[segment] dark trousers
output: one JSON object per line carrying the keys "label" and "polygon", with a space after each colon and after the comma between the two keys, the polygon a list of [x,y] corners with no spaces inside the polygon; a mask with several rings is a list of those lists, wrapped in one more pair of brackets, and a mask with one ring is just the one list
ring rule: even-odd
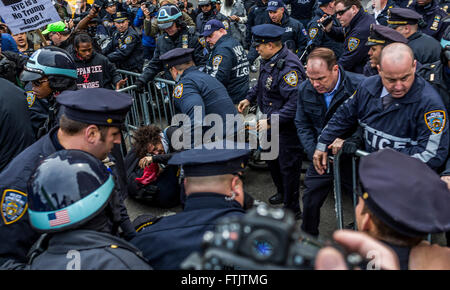
{"label": "dark trousers", "polygon": [[292,137],[285,137],[280,135],[279,144],[279,156],[274,160],[267,160],[272,179],[277,189],[277,192],[283,194],[284,202],[284,207],[290,209],[295,213],[300,211],[299,198],[301,166],[302,162],[301,157],[301,146],[295,133]]}
{"label": "dark trousers", "polygon": [[[304,181],[303,204],[303,222],[301,227],[303,231],[316,236],[319,234],[320,215],[320,210],[326,199],[330,191],[333,191],[334,185],[333,169],[331,166],[329,174],[325,173],[323,175],[319,175],[314,168],[313,163],[307,170]],[[347,193],[352,194],[352,172],[350,160],[343,159],[341,165],[341,174],[342,190],[343,194]]]}

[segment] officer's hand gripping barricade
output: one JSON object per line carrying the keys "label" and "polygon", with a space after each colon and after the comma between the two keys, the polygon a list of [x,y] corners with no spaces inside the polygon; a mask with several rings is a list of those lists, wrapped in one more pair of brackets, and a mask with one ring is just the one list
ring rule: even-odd
{"label": "officer's hand gripping barricade", "polygon": [[203,253],[192,253],[181,265],[181,269],[210,270],[236,269],[245,270],[276,270],[299,269],[314,269],[315,258],[319,250],[325,246],[331,246],[337,249],[343,254],[350,269],[357,268],[365,269],[366,262],[359,254],[346,252],[338,245],[332,242],[322,242],[297,229],[294,214],[281,208],[274,208],[263,204],[251,210],[244,216],[227,217],[220,220],[217,225],[214,232],[209,231],[204,234],[203,241]]}

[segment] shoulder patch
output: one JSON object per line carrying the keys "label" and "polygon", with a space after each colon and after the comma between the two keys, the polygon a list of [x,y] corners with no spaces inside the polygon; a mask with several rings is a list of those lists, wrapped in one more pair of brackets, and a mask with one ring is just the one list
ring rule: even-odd
{"label": "shoulder patch", "polygon": [[6,225],[11,224],[17,221],[24,215],[26,211],[28,206],[27,201],[27,194],[23,192],[17,190],[11,189],[5,189],[3,192],[0,204],[1,210],[1,214],[3,221]]}
{"label": "shoulder patch", "polygon": [[348,50],[350,51],[354,51],[358,46],[360,42],[360,39],[354,37],[350,37],[348,41]]}
{"label": "shoulder patch", "polygon": [[317,34],[318,32],[318,28],[310,28],[309,32],[309,36],[311,40],[313,40]]}
{"label": "shoulder patch", "polygon": [[35,96],[33,92],[34,91],[28,91],[24,92],[26,93],[26,98],[28,105],[29,108],[32,107],[35,101]]}
{"label": "shoulder patch", "polygon": [[174,98],[180,99],[183,93],[183,84],[181,84],[183,83],[179,84],[174,88],[173,95]]}
{"label": "shoulder patch", "polygon": [[229,28],[229,24],[227,20],[223,20],[225,21],[222,21],[222,23],[227,31]]}
{"label": "shoulder patch", "polygon": [[127,44],[131,43],[133,38],[131,37],[133,36],[127,36],[124,41],[125,44]]}
{"label": "shoulder patch", "polygon": [[296,71],[291,71],[285,75],[284,76],[283,78],[288,85],[295,87],[297,85],[298,81],[298,76]]}
{"label": "shoulder patch", "polygon": [[204,47],[206,47],[206,41],[204,37],[199,37],[198,40],[200,44]]}
{"label": "shoulder patch", "polygon": [[430,111],[424,114],[425,121],[428,127],[433,134],[440,134],[444,128],[446,123],[446,114],[444,110],[433,110],[435,111]]}
{"label": "shoulder patch", "polygon": [[222,57],[221,55],[217,55],[215,56],[214,57],[212,63],[214,69],[217,69],[220,64],[222,61]]}

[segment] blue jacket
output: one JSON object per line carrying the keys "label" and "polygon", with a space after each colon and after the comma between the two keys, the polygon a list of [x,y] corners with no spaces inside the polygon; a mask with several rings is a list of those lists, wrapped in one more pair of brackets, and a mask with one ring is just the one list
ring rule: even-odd
{"label": "blue jacket", "polygon": [[289,48],[292,52],[296,53],[300,58],[309,40],[306,30],[301,22],[291,17],[285,12],[283,16],[281,21],[281,25],[271,22],[273,21],[267,22],[274,25],[278,25],[286,29],[281,38],[282,43]]}
{"label": "blue jacket", "polygon": [[340,76],[339,85],[335,94],[332,99],[328,108],[327,109],[323,94],[319,94],[314,88],[309,80],[305,80],[299,85],[298,94],[297,110],[295,120],[298,136],[309,159],[311,160],[317,144],[317,139],[322,130],[342,103],[346,100],[353,94],[360,83],[366,78],[362,75],[349,72],[345,72],[342,68],[339,68]]}
{"label": "blue jacket", "polygon": [[[141,36],[142,38],[142,45],[145,47],[154,47],[156,46],[156,42],[154,37],[149,36],[144,33],[143,32]],[[137,28],[142,26],[144,22],[144,14],[141,8],[139,8],[133,22],[133,26]]]}
{"label": "blue jacket", "polygon": [[17,45],[13,37],[9,34],[5,33],[1,33],[1,47],[2,51],[12,51],[18,53],[20,53],[17,47]]}
{"label": "blue jacket", "polygon": [[281,135],[292,134],[296,135],[296,129],[294,123],[295,113],[296,115],[298,93],[297,88],[301,81],[305,79],[304,69],[297,56],[293,53],[285,46],[274,56],[269,60],[261,62],[259,78],[256,86],[250,89],[249,93],[246,98],[251,102],[257,101],[258,106],[263,114],[267,114],[269,121],[274,113],[279,115],[279,131]]}
{"label": "blue jacket", "polygon": [[207,231],[213,231],[218,220],[224,217],[237,215],[242,217],[245,213],[239,203],[235,201],[226,201],[223,195],[214,193],[193,193],[187,197],[184,210],[181,212],[171,216],[164,217],[153,225],[145,228],[133,239],[130,242],[143,252],[144,257],[148,260],[150,265],[156,270],[171,269],[179,269],[182,262],[193,252],[200,252],[202,243],[203,234]]}
{"label": "blue jacket", "polygon": [[384,111],[380,96],[383,86],[379,75],[368,78],[362,82],[358,89],[336,112],[320,135],[316,149],[326,152],[326,147],[356,124],[360,125],[364,131],[365,151],[372,152],[388,147],[417,158],[436,170],[443,164],[447,157],[449,141],[447,113],[441,98],[430,84],[416,74],[414,82],[408,93],[404,97],[397,99]]}
{"label": "blue jacket", "polygon": [[237,104],[244,99],[247,94],[249,87],[249,63],[247,59],[247,54],[240,43],[230,35],[228,34],[221,37],[214,46],[209,56],[206,66],[206,72],[221,82],[225,87],[234,104]]}
{"label": "blue jacket", "polygon": [[365,45],[370,33],[370,25],[375,23],[375,20],[373,16],[367,13],[362,8],[353,18],[348,26],[344,28],[340,27],[333,27],[331,32],[327,34],[337,41],[344,41],[344,51],[338,61],[339,64],[347,71],[358,73],[362,73],[364,65],[367,63],[369,47]]}
{"label": "blue jacket", "polygon": [[[308,30],[308,35],[314,46],[315,47],[325,47],[333,50],[335,54],[337,59],[342,55],[343,51],[343,43],[337,41],[332,38],[319,27],[317,20],[321,19],[325,13],[319,7],[315,11],[315,15],[309,23],[307,28]],[[335,16],[332,16],[334,26],[339,27],[340,25],[339,21],[337,20]]]}
{"label": "blue jacket", "polygon": [[257,0],[256,4],[250,8],[247,18],[247,24],[246,45],[248,49],[251,45],[252,39],[252,35],[251,31],[252,27],[257,25],[269,23],[271,22],[271,20],[268,14],[268,12],[266,12],[267,7],[267,3],[263,4],[262,0]]}

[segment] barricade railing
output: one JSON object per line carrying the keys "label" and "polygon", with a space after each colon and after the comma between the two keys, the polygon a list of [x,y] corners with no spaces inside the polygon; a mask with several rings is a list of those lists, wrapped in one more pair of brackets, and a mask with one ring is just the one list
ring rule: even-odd
{"label": "barricade railing", "polygon": [[[341,149],[337,154],[329,158],[333,161],[334,188],[335,209],[338,229],[343,229],[344,227],[343,207],[342,202],[342,185],[340,167],[340,161],[342,153]],[[356,206],[357,202],[357,192],[358,188],[357,171],[356,162],[358,158],[369,155],[369,153],[361,150],[356,150],[356,152],[352,155],[351,159],[352,167],[352,188],[353,210]],[[355,223],[353,228],[356,229],[356,219],[354,219]],[[354,209],[352,214],[355,214]]]}
{"label": "barricade railing", "polygon": [[150,82],[145,85],[145,89],[143,93],[136,92],[136,87],[135,83],[140,74],[140,73],[122,70],[116,70],[121,74],[122,78],[127,78],[126,86],[116,91],[128,93],[133,96],[133,103],[125,121],[125,127],[124,138],[128,141],[127,144],[131,144],[131,138],[133,131],[138,129],[141,126],[153,124],[163,128],[170,124],[171,120],[175,113],[174,103],[173,102],[172,93],[175,82],[173,81],[160,78],[155,78],[153,82]]}

